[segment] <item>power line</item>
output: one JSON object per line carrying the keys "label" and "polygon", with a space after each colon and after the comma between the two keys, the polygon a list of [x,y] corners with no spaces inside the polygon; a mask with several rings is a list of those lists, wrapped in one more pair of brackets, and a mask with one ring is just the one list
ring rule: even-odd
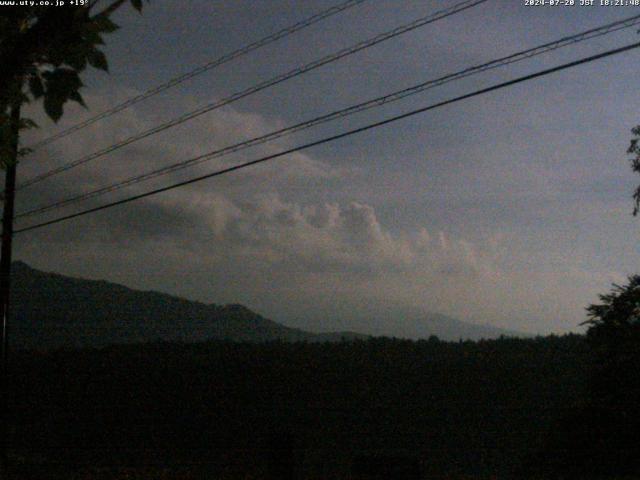
{"label": "power line", "polygon": [[640,47],[640,41],[629,45],[567,63],[524,76],[434,104],[414,110],[338,134],[305,144],[283,151],[197,177],[106,204],[68,215],[63,216],[14,231],[14,234],[21,233],[58,223],[151,196],[204,180],[242,169],[316,146],[334,141],[373,129],[444,106],[481,95],[563,70],[621,53]]}
{"label": "power line", "polygon": [[317,13],[303,20],[245,46],[233,51],[183,74],[173,78],[164,83],[151,88],[140,94],[132,97],[121,103],[90,118],[74,125],[60,132],[50,136],[30,146],[31,151],[54,142],[101,120],[117,113],[199,75],[261,48],[341,12],[360,4],[368,0],[349,0]]}
{"label": "power line", "polygon": [[426,25],[448,17],[483,3],[488,0],[466,0],[451,7],[421,18],[351,46],[283,74],[279,75],[227,97],[182,115],[168,122],[127,138],[115,144],[71,162],[38,175],[18,185],[16,191],[96,159],[132,143],[163,131],[219,108],[303,74],[398,36]]}
{"label": "power line", "polygon": [[97,189],[17,214],[16,219],[43,213],[119,190],[123,188],[162,176],[267,142],[325,123],[402,99],[441,85],[470,76],[527,59],[574,44],[631,27],[640,23],[640,14],[566,37],[504,57],[431,80],[333,112],[232,145],[139,175],[134,176]]}

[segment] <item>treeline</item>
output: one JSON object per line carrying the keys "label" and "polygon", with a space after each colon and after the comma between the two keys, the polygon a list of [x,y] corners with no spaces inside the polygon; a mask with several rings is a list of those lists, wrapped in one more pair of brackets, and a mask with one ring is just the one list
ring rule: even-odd
{"label": "treeline", "polygon": [[504,477],[521,474],[523,465],[535,458],[538,462],[559,421],[583,402],[591,358],[582,335],[528,339],[511,339],[474,342],[409,341],[385,338],[326,344],[276,342],[261,344],[214,342],[195,344],[158,343],[73,351],[23,352],[13,354],[11,413],[11,451],[18,469],[40,468],[52,473],[116,467],[145,468],[184,468],[197,478],[205,474],[241,478],[243,474],[263,475],[278,457],[291,466],[295,478],[353,478],[354,468],[363,463],[419,463],[421,479],[442,475],[496,475]]}

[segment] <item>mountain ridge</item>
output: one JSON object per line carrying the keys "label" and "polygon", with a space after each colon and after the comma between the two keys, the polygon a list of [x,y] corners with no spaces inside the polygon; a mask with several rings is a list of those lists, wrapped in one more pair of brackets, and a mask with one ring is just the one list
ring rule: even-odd
{"label": "mountain ridge", "polygon": [[120,343],[140,343],[158,341],[173,341],[194,342],[212,339],[243,341],[335,341],[365,337],[351,332],[332,332],[325,334],[317,334],[285,326],[264,317],[239,304],[218,305],[199,302],[160,292],[135,290],[125,286],[101,280],[87,280],[35,269],[23,262],[14,262],[12,272],[11,342],[19,348],[98,347]]}
{"label": "mountain ridge", "polygon": [[438,328],[428,328],[429,321],[402,316],[394,319],[389,316],[388,324],[397,328],[390,329],[375,328],[385,324],[384,320],[365,321],[359,330],[370,328],[369,335],[347,331],[316,333],[283,325],[259,314],[240,304],[218,305],[189,300],[173,295],[150,290],[137,290],[103,280],[90,280],[37,270],[20,261],[15,261],[12,272],[12,297],[10,335],[12,346],[19,348],[56,348],[99,347],[122,343],[145,343],[159,341],[197,342],[216,339],[223,340],[256,342],[273,341],[295,341],[326,342],[369,338],[371,334],[409,338],[427,338],[433,334],[445,340],[492,338],[511,333],[497,328],[470,324],[440,315],[433,317],[438,319]]}

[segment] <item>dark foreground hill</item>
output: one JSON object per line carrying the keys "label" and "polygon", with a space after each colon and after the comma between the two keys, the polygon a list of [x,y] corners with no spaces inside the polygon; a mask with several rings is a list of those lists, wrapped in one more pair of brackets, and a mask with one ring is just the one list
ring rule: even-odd
{"label": "dark foreground hill", "polygon": [[[17,352],[12,355],[9,446],[14,465],[23,473],[19,480],[41,479],[221,479],[370,480],[529,479],[518,471],[545,445],[560,419],[572,411],[585,393],[585,373],[589,358],[582,336],[535,339],[507,339],[478,342],[405,341],[375,338],[364,341],[325,343],[229,343],[125,345],[93,350],[42,352]],[[535,460],[540,466],[557,460],[559,452],[553,451]],[[587,437],[584,442],[597,441],[597,437]]]}
{"label": "dark foreground hill", "polygon": [[287,327],[265,318],[241,305],[209,305],[153,291],[139,291],[104,281],[85,280],[37,270],[22,262],[14,262],[13,267],[11,341],[12,347],[23,348],[93,347],[112,344],[163,341],[195,342],[210,339],[259,342],[276,340],[291,341],[336,341],[364,337],[349,332],[316,334]]}

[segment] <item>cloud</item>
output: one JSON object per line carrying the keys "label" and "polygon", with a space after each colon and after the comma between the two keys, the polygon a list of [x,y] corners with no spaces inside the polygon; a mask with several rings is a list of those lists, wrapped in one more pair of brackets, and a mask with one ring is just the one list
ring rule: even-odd
{"label": "cloud", "polygon": [[[76,193],[193,158],[282,128],[284,124],[281,119],[267,117],[254,113],[241,112],[231,107],[225,107],[128,145],[49,180],[47,188],[57,188]],[[21,178],[28,178],[58,166],[79,159],[162,124],[202,105],[188,95],[181,95],[165,106],[163,114],[147,112],[143,107],[135,106],[62,139],[37,151],[21,165]],[[326,180],[343,176],[349,173],[350,169],[335,166],[302,152],[287,155],[286,161],[278,161],[243,170],[243,176],[248,182],[284,185],[291,182],[301,184],[317,179]],[[163,177],[164,182],[171,178],[185,178],[195,176],[285,150],[303,142],[303,139],[283,138],[236,153],[194,165],[172,177]],[[23,144],[33,144],[55,131],[62,130],[91,115],[79,107],[69,104],[66,119],[74,119],[60,122],[59,129],[43,128],[26,133]],[[135,93],[126,90],[110,94],[86,95],[87,103],[92,106],[92,115]],[[46,128],[50,123],[35,104],[28,113]],[[155,184],[150,181],[140,188]],[[206,188],[199,185],[191,188]]]}
{"label": "cloud", "polygon": [[[58,242],[97,244],[103,242],[142,244],[152,239],[183,242],[190,249],[197,249],[198,239],[214,239],[235,257],[250,257],[257,261],[313,271],[348,271],[371,275],[421,268],[447,275],[477,275],[484,267],[469,242],[445,240],[443,232],[431,239],[424,229],[417,233],[392,233],[381,225],[373,206],[356,200],[343,203],[319,202],[296,203],[283,198],[299,196],[298,191],[313,188],[315,182],[344,181],[358,177],[358,170],[335,165],[300,152],[275,162],[243,170],[240,184],[235,177],[192,185],[74,221],[56,230]],[[19,196],[19,212],[141,173],[282,127],[282,121],[226,108],[188,124],[188,135],[181,135],[180,127],[133,144],[33,186]],[[161,119],[156,115],[145,115],[136,106],[111,117],[108,123],[97,123],[38,151],[21,166],[21,178],[27,178],[70,160],[75,160],[158,123]],[[201,164],[173,176],[133,186],[116,194],[93,199],[85,203],[58,210],[39,218],[46,219],[101,204],[178,180],[288,148],[295,143],[290,139],[281,139],[237,156]],[[108,94],[85,95],[95,114],[136,92],[116,91]],[[189,110],[195,107],[195,101],[186,95],[175,102],[169,110]],[[70,104],[68,117],[77,121],[90,114]],[[32,143],[47,135],[42,131],[34,131],[25,143]],[[48,235],[37,233],[31,240],[40,242]],[[37,111],[31,114],[41,123],[47,123]],[[69,121],[60,125],[61,130],[69,126]],[[20,226],[31,223],[25,220]]]}
{"label": "cloud", "polygon": [[[585,306],[609,287],[610,279],[629,273],[611,252],[625,252],[619,258],[637,258],[627,203],[621,208],[593,200],[593,190],[603,171],[575,160],[593,155],[578,144],[566,147],[566,132],[545,133],[545,142],[531,142],[532,134],[522,135],[511,127],[523,125],[523,113],[516,109],[507,114],[487,100],[454,113],[442,110],[390,137],[382,130],[340,147],[301,152],[209,181],[202,182],[17,237],[17,256],[38,267],[70,274],[120,281],[138,288],[154,288],[212,302],[241,302],[281,321],[281,313],[298,305],[295,315],[317,310],[328,317],[335,302],[348,305],[346,312],[364,304],[392,303],[439,311],[472,320],[537,331],[573,328],[583,318]],[[241,141],[285,126],[285,119],[226,107],[20,192],[18,211],[38,206]],[[19,166],[22,180],[68,160],[73,160],[200,105],[188,94],[177,94],[159,109],[142,104],[44,148]],[[309,132],[222,158],[39,218],[44,219],[90,207],[286,149],[316,137]],[[91,112],[70,106],[60,129],[137,92],[116,89],[86,96]],[[599,188],[607,194],[618,189],[622,175],[611,174]],[[52,132],[44,129],[30,133],[27,144]],[[547,121],[536,120],[535,136],[547,131]],[[48,123],[36,114],[43,127]]]}
{"label": "cloud", "polygon": [[189,212],[192,217],[200,216],[200,221],[199,238],[210,239],[223,248],[225,254],[250,259],[275,267],[292,268],[309,272],[324,272],[357,273],[361,275],[386,275],[392,272],[432,272],[444,275],[475,277],[495,273],[495,268],[488,259],[482,257],[472,243],[461,239],[451,239],[443,231],[432,237],[423,228],[414,233],[393,234],[380,223],[372,206],[356,202],[343,205],[332,203],[304,205],[285,201],[276,194],[258,195],[255,199],[237,202],[213,193],[208,199],[200,193],[198,200],[190,203]]}

